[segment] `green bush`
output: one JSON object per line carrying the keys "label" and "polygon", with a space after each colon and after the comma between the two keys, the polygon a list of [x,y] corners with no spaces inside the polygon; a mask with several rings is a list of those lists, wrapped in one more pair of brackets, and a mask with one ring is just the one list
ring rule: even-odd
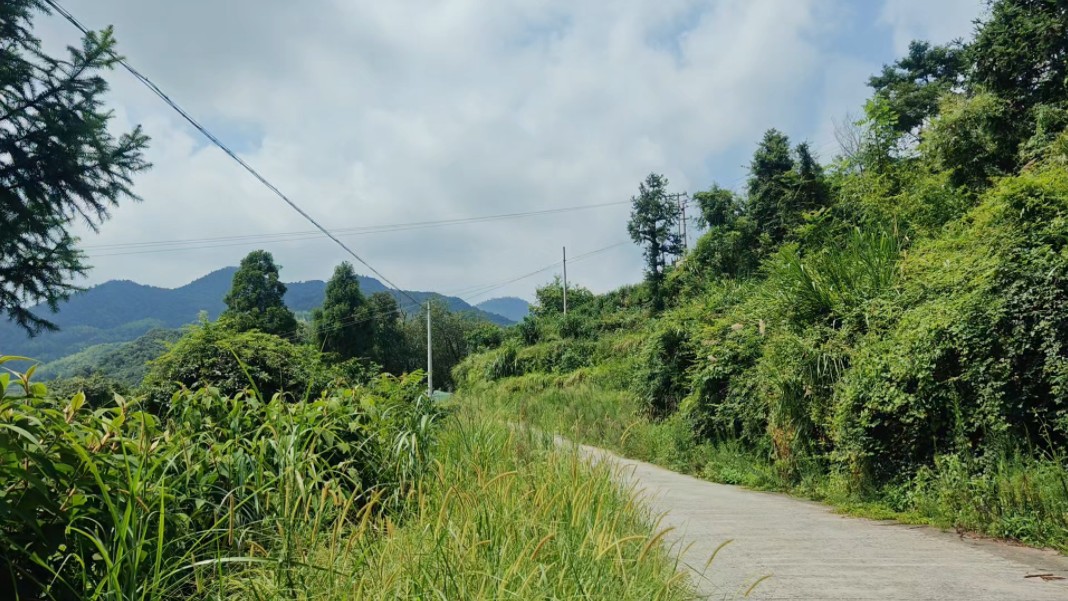
{"label": "green bush", "polygon": [[11,374],[2,374],[0,386],[0,597],[36,599],[142,599],[212,597],[211,580],[225,565],[230,573],[244,565],[269,563],[283,574],[291,563],[305,560],[295,546],[305,531],[355,520],[369,501],[388,509],[404,499],[428,465],[440,409],[423,394],[421,373],[401,379],[383,375],[362,388],[334,390],[310,402],[242,395],[223,397],[216,388],[177,393],[169,410],[163,417],[145,411],[134,401],[91,409],[80,392],[69,399],[53,398],[44,386],[21,378],[22,397],[6,396]]}
{"label": "green bush", "polygon": [[293,344],[279,337],[257,331],[235,332],[221,325],[205,323],[191,328],[168,352],[151,362],[149,371],[139,391],[157,405],[166,404],[174,393],[182,389],[213,387],[226,396],[233,396],[248,390],[254,390],[264,398],[271,398],[278,392],[294,399],[317,397],[338,375],[324,364],[321,354],[312,347]]}
{"label": "green bush", "polygon": [[641,410],[653,419],[661,419],[675,412],[687,392],[687,370],[693,365],[695,358],[688,337],[680,325],[670,323],[651,333],[641,350],[641,364],[634,376],[634,391],[640,400]]}
{"label": "green bush", "polygon": [[795,247],[787,246],[782,249],[770,268],[773,282],[771,286],[780,305],[777,311],[799,327],[825,319],[839,324],[848,318],[863,323],[865,305],[891,288],[897,276],[897,264],[902,252],[902,241],[896,233],[882,229],[861,230],[857,227],[842,246],[834,246],[802,259]]}
{"label": "green bush", "polygon": [[54,379],[48,382],[48,388],[53,396],[60,398],[71,398],[79,393],[83,394],[87,403],[91,407],[99,407],[113,405],[116,395],[125,396],[130,394],[130,388],[122,382],[98,373],[86,376],[77,376]]}
{"label": "green bush", "polygon": [[684,414],[702,439],[739,440],[752,447],[767,447],[764,442],[767,429],[767,402],[758,392],[754,368],[761,354],[764,341],[759,324],[724,321],[706,332],[691,370],[688,393],[680,405],[680,411]]}
{"label": "green bush", "polygon": [[1066,441],[1066,350],[1068,346],[1068,320],[1063,309],[1068,301],[1068,264],[1065,260],[1065,241],[1068,236],[1068,175],[1062,171],[1031,173],[1002,181],[973,213],[971,219],[953,233],[921,247],[903,264],[902,298],[887,331],[865,339],[854,356],[853,366],[843,377],[836,437],[839,458],[860,477],[873,476],[877,482],[931,463],[936,455],[954,452],[981,452],[986,445],[1009,439],[1038,448]]}
{"label": "green bush", "polygon": [[524,319],[514,326],[514,330],[523,344],[530,345],[536,344],[541,340],[542,334],[538,321],[532,316],[528,314]]}

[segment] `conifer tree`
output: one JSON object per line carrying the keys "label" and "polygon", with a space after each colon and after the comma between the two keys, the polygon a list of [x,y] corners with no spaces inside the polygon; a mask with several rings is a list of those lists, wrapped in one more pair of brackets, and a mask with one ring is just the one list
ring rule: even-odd
{"label": "conifer tree", "polygon": [[0,312],[31,334],[57,329],[54,324],[27,308],[41,302],[56,312],[59,303],[78,290],[73,278],[87,274],[89,267],[70,230],[77,221],[95,230],[123,198],[137,199],[131,189],[133,176],[149,167],[142,154],[149,140],[138,127],[115,138],[108,130],[113,115],[102,105],[108,86],[100,73],[116,65],[115,40],[110,29],[87,35],[79,47],[69,47],[67,57],[57,59],[44,53],[32,31],[33,13],[46,10],[38,0],[5,0],[0,3],[0,153],[0,275]]}
{"label": "conifer tree", "polygon": [[283,298],[287,287],[279,280],[279,269],[270,252],[257,250],[248,254],[242,261],[234,275],[231,289],[225,297],[227,308],[219,318],[238,331],[256,330],[281,336],[289,336],[295,333],[297,326],[296,318],[284,303]]}
{"label": "conifer tree", "polygon": [[342,262],[335,270],[331,278],[327,284],[323,306],[313,313],[313,333],[317,346],[323,351],[336,353],[343,359],[361,357],[365,358],[370,357],[374,342],[373,338],[374,316],[370,314],[370,307],[360,288],[358,278],[350,262]]}
{"label": "conifer tree", "polygon": [[639,195],[632,198],[633,207],[628,227],[628,231],[633,241],[643,247],[646,261],[646,281],[648,285],[654,311],[660,311],[664,305],[662,288],[668,256],[681,254],[681,240],[676,228],[679,216],[677,208],[667,196],[668,179],[659,174],[651,173],[639,186]]}

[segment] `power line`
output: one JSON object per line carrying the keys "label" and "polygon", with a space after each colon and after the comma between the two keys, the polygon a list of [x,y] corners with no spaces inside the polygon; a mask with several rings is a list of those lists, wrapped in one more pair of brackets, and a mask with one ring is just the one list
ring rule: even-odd
{"label": "power line", "polygon": [[[469,304],[478,297],[511,284],[545,272],[563,264],[559,261],[534,271],[502,281],[483,285],[452,290],[439,293],[432,293],[444,298],[449,297],[458,297]],[[316,331],[327,333],[335,331],[348,327],[392,316],[398,313],[406,313],[411,309],[421,308],[424,304],[420,301],[405,307],[398,305],[396,310],[390,310],[367,316],[354,315],[339,319],[329,323]],[[611,245],[581,254],[569,259],[571,263],[583,261],[612,249],[629,243],[629,241],[622,241]],[[297,340],[299,336],[295,334],[284,338],[292,340]]]}
{"label": "power line", "polygon": [[[97,245],[85,245],[83,249],[103,251],[91,255],[95,257],[117,256],[207,249],[270,243],[301,241],[322,238],[322,234],[313,230],[187,239],[181,239]],[[351,236],[390,232],[417,230],[485,222],[569,213],[626,204],[631,201],[611,202],[532,211],[440,220],[341,228],[331,230],[336,236]]]}
{"label": "power line", "polygon": [[[174,101],[153,82],[131,66],[121,57],[112,53],[112,57],[132,75],[173,109],[192,126],[242,167],[262,184],[323,234],[332,240],[342,249],[399,292],[418,302],[371,265],[348,246],[323,226],[295,202],[241,158],[223,142],[202,125]],[[54,0],[44,1],[55,10],[83,34],[89,37],[90,31],[79,22],[73,15]]]}
{"label": "power line", "polygon": [[[563,261],[559,261],[546,266],[538,270],[506,281],[474,288],[462,297],[464,301],[469,303],[474,299],[511,284],[563,265]],[[629,241],[622,241],[599,249],[575,256],[569,259],[570,263],[582,261],[612,249],[629,243]]]}

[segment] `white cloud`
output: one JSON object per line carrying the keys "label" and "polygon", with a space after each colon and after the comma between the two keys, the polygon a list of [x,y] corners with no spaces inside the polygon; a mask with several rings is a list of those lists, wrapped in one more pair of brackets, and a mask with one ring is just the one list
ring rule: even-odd
{"label": "white cloud", "polygon": [[909,42],[913,40],[925,40],[937,44],[943,44],[959,38],[966,40],[972,37],[974,28],[973,21],[983,13],[984,0],[887,0],[880,16],[882,23],[892,26],[894,46],[898,53],[903,53],[908,47]]}
{"label": "white cloud", "polygon": [[[828,17],[847,0],[622,0],[618,2],[423,0],[384,2],[337,0],[315,3],[194,0],[164,3],[111,0],[69,0],[68,7],[89,26],[115,25],[121,52],[194,114],[235,141],[249,161],[329,228],[454,218],[626,200],[649,171],[663,171],[677,190],[694,190],[732,175],[764,128],[786,123],[820,132],[828,110],[864,97],[863,64],[843,59],[849,49],[829,48],[826,41],[841,24]],[[308,225],[214,148],[208,146],[161,103],[123,73],[114,74],[112,102],[121,117],[141,121],[153,139],[149,157],[156,167],[135,182],[144,203],[122,205],[89,245],[307,230]],[[627,206],[558,216],[347,238],[354,249],[402,287],[448,291],[509,278],[557,261],[562,245],[575,255],[626,240]],[[251,247],[221,247],[184,252],[95,257],[91,283],[121,277],[158,285],[177,286],[215,268],[235,264]],[[345,255],[326,241],[270,244],[287,280],[324,278]],[[639,250],[626,245],[569,269],[574,279],[600,291],[640,278]],[[898,31],[910,30],[939,3],[889,0],[882,17]],[[54,18],[41,22],[39,32],[50,45],[75,40],[72,28]],[[500,290],[529,297],[538,277]]]}

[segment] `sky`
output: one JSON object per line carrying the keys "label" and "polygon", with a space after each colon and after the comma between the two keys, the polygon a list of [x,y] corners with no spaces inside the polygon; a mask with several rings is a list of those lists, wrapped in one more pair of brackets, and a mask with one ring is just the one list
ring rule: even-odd
{"label": "sky", "polygon": [[[600,293],[641,279],[642,258],[626,234],[630,198],[650,171],[665,174],[673,192],[695,192],[716,184],[739,188],[758,138],[771,126],[810,144],[825,162],[835,156],[834,123],[862,111],[868,77],[901,55],[912,38],[943,42],[970,35],[983,0],[517,0],[313,0],[186,0],[180,3],[133,0],[60,0],[65,7],[91,29],[114,25],[120,53],[304,209],[330,229],[348,229],[341,239],[400,288],[456,293],[503,284],[469,300],[511,295],[528,298],[560,268],[517,279],[558,262],[565,245],[571,258],[608,248],[568,264],[568,279]],[[97,233],[78,226],[93,268],[85,285],[124,278],[162,287],[177,287],[261,248],[272,252],[286,282],[328,278],[337,262],[352,258],[323,236],[281,241],[275,234],[308,231],[311,226],[123,71],[108,74],[116,134],[141,124],[152,139],[146,158],[155,165],[133,183],[140,202],[123,201]],[[386,232],[352,232],[354,228],[499,215],[606,203],[610,206],[536,216]],[[74,27],[54,16],[37,19],[36,33],[53,52],[79,40]],[[141,242],[204,240],[167,253]]]}

